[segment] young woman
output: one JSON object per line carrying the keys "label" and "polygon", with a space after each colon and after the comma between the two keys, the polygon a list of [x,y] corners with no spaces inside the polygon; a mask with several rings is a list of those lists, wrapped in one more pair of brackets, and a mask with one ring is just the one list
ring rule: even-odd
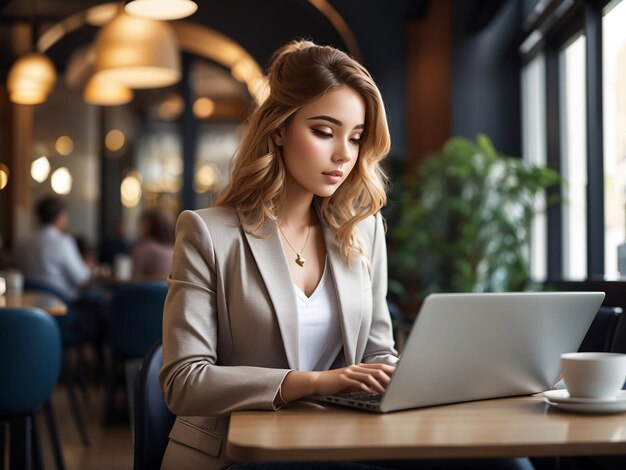
{"label": "young woman", "polygon": [[383,392],[397,360],[386,301],[387,285],[385,233],[379,211],[386,203],[385,176],[379,164],[391,145],[381,94],[366,69],[339,50],[297,40],[278,50],[272,60],[268,75],[271,94],[252,116],[249,129],[233,166],[231,183],[212,209],[183,212],[178,220],[172,271],[164,314],[162,386],[168,406],[178,417],[171,433],[162,468],[222,468],[231,463],[224,450],[230,413],[237,410],[278,408],[291,401],[313,394],[332,394],[361,390]]}

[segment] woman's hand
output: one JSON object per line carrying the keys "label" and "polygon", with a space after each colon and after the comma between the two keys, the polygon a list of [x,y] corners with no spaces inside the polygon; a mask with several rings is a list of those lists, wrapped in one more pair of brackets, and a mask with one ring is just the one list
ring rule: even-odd
{"label": "woman's hand", "polygon": [[314,389],[314,394],[327,395],[332,395],[360,391],[383,394],[396,367],[385,364],[368,364],[362,363],[328,371],[315,372],[316,376],[313,383]]}
{"label": "woman's hand", "polygon": [[395,370],[395,366],[379,363],[367,364],[363,363],[332,370],[308,372],[292,371],[286,376],[281,386],[281,397],[287,402],[301,398],[308,395],[333,395],[358,391],[383,394]]}

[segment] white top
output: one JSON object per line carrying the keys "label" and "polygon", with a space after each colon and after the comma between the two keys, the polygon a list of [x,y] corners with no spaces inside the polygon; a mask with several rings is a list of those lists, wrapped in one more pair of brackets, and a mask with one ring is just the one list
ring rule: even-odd
{"label": "white top", "polygon": [[338,303],[335,288],[334,280],[325,263],[324,271],[321,280],[313,293],[308,297],[293,283],[294,289],[297,298],[299,342],[299,369],[303,371],[322,370],[328,370],[335,360],[342,347],[342,338]]}
{"label": "white top", "polygon": [[51,226],[45,226],[19,243],[16,248],[16,263],[26,279],[48,285],[56,290],[67,300],[76,300],[80,293],[80,288],[90,277],[90,273],[81,256],[76,243],[72,237]]}

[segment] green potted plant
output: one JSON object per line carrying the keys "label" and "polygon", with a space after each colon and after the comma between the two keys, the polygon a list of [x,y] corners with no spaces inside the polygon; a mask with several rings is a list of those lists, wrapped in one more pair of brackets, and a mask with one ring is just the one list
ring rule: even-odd
{"label": "green potted plant", "polygon": [[419,167],[417,176],[407,177],[402,181],[394,181],[390,209],[386,214],[389,225],[388,237],[389,255],[390,291],[401,304],[414,306],[430,292],[520,291],[530,288],[528,251],[531,223],[534,215],[545,208],[544,189],[561,183],[557,173],[543,166],[532,165],[519,158],[506,156],[495,150],[489,138],[479,134],[475,141],[459,137],[451,138],[437,154],[431,156]]}

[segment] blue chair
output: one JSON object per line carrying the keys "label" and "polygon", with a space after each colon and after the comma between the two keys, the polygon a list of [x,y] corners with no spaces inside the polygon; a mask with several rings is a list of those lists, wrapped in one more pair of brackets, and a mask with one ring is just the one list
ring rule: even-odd
{"label": "blue chair", "polygon": [[66,298],[56,289],[44,283],[30,279],[26,279],[24,285],[24,289],[30,291],[35,291],[50,294],[62,300],[68,306],[68,310],[66,315],[55,317],[60,330],[62,341],[64,347],[70,347],[80,343],[81,339],[77,324],[77,312],[74,303]]}
{"label": "blue chair", "polygon": [[[39,309],[29,308],[0,308],[0,378],[0,421],[10,421],[11,438],[10,468],[31,468],[33,455],[37,467],[42,467],[42,459],[35,419],[35,413],[40,407],[44,406],[54,448],[55,459],[59,468],[64,466],[49,398],[58,381],[60,371],[62,343],[58,326],[52,317]],[[0,448],[4,448],[4,439],[1,440]]]}
{"label": "blue chair", "polygon": [[158,380],[158,374],[162,364],[162,344],[160,340],[150,348],[145,356],[136,379],[135,394],[134,427],[135,431],[134,444],[134,470],[159,470],[169,439],[169,433],[174,423],[175,417],[166,406]]}
{"label": "blue chair", "polygon": [[388,298],[387,303],[392,323],[394,338],[398,352],[401,353],[405,344],[412,327],[412,321],[406,319],[399,305],[394,301]]}
{"label": "blue chair", "polygon": [[579,352],[610,352],[617,327],[622,311],[620,307],[603,306],[601,306],[593,320],[579,348]]}
{"label": "blue chair", "polygon": [[109,338],[110,344],[114,351],[125,358],[142,358],[150,348],[162,335],[162,320],[163,308],[167,291],[167,284],[163,281],[148,281],[144,282],[135,282],[121,285],[116,288],[111,299],[109,321]]}
{"label": "blue chair", "polygon": [[87,428],[80,407],[70,365],[70,360],[69,351],[73,348],[77,350],[78,362],[80,369],[79,378],[82,384],[83,391],[85,398],[87,397],[85,376],[82,365],[82,358],[80,347],[85,341],[81,334],[78,324],[78,313],[73,302],[68,300],[54,288],[44,283],[27,279],[25,282],[25,290],[41,292],[53,295],[62,300],[67,305],[68,310],[66,315],[53,317],[56,321],[60,331],[63,348],[61,374],[66,390],[70,407],[77,430],[84,446],[89,446],[89,438]]}
{"label": "blue chair", "polygon": [[[167,284],[163,281],[147,281],[122,284],[115,289],[110,303],[109,324],[109,334],[108,338],[111,351],[111,362],[109,368],[105,407],[105,421],[110,422],[113,417],[115,388],[124,369],[121,365],[128,365],[135,361],[142,359],[154,343],[162,338],[162,320],[164,303],[167,292]],[[130,375],[126,383],[129,394],[129,401],[132,400],[132,389],[134,385],[134,376],[130,367],[126,367],[126,375]]]}

